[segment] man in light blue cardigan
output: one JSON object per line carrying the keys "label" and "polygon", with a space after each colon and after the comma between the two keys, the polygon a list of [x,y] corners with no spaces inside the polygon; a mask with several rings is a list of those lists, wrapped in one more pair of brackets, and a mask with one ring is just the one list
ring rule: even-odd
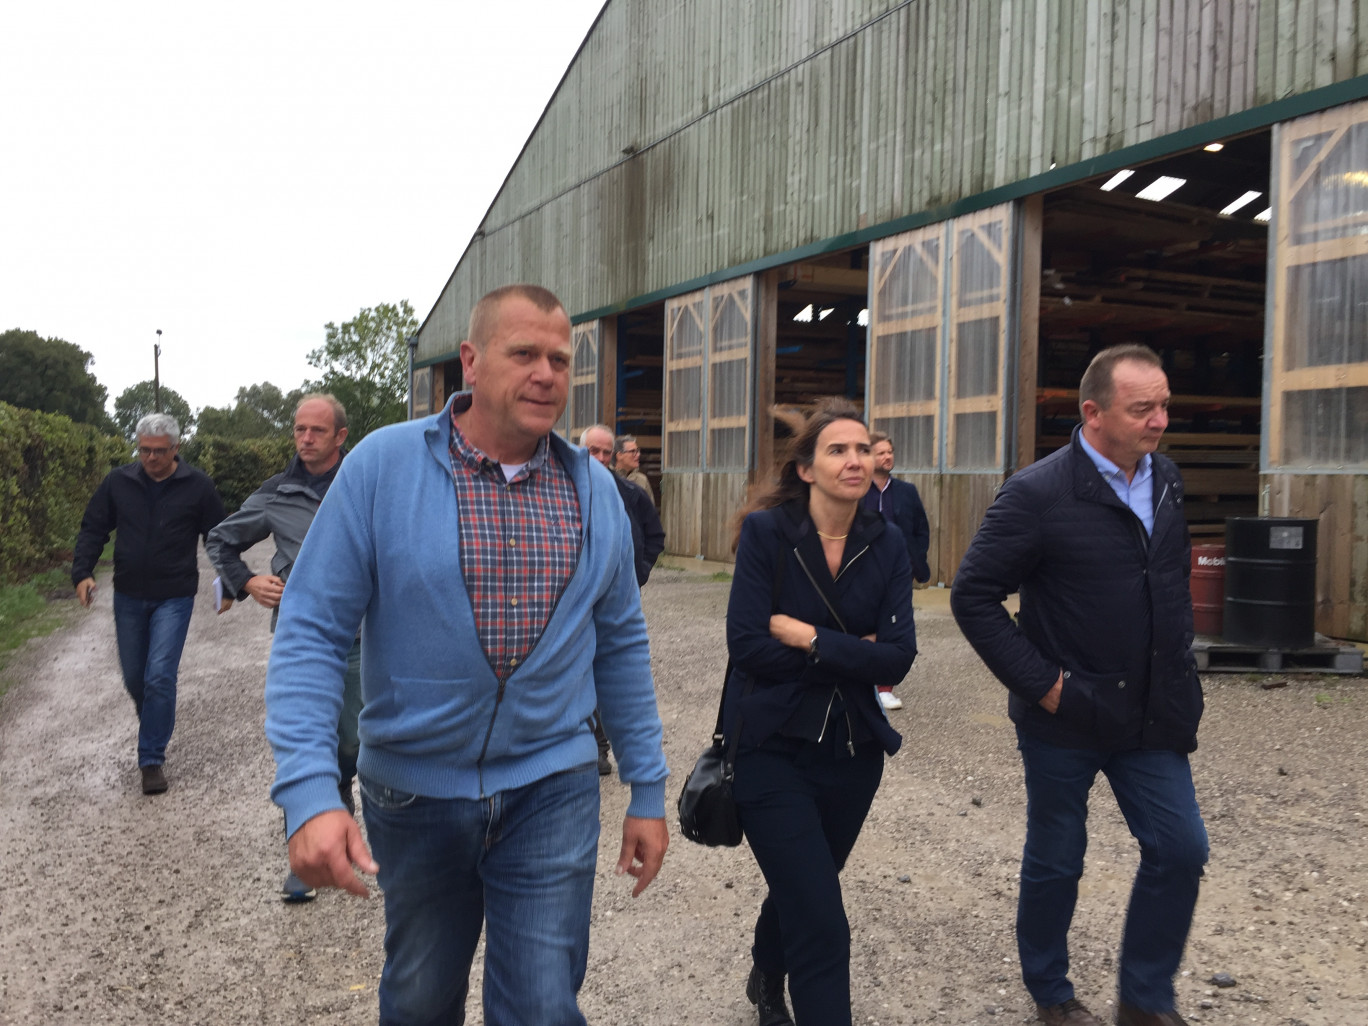
{"label": "man in light blue cardigan", "polygon": [[[386,902],[386,960],[379,991],[381,1024],[463,1022],[469,971],[482,925],[486,927],[485,1022],[491,1024],[585,1023],[576,999],[585,974],[599,825],[597,749],[591,723],[597,705],[631,792],[616,871],[635,876],[635,897],[658,873],[669,839],[664,817],[665,763],[629,526],[609,470],[550,431],[566,404],[571,356],[569,318],[554,294],[535,286],[515,285],[491,292],[477,304],[460,351],[466,387],[438,415],[375,431],[348,456],[312,524],[285,591],[267,676],[267,732],[278,766],[272,797],[285,810],[292,869],[309,884],[369,893],[354,870],[376,874]],[[359,623],[363,637],[360,788],[371,852],[338,798],[335,745],[346,656]]]}

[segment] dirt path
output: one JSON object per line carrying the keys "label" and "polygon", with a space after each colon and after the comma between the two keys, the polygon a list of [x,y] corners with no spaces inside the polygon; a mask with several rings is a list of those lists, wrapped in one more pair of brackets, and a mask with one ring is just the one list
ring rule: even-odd
{"label": "dirt path", "polygon": [[[262,685],[269,640],[266,614],[248,605],[217,618],[209,610],[206,579],[183,661],[179,718],[168,761],[170,793],[150,800],[137,791],[133,714],[116,672],[109,588],[57,634],[29,645],[4,671],[14,683],[0,705],[0,1024],[89,1024],[374,1024],[383,926],[382,905],[328,893],[306,906],[284,906],[275,893],[285,866],[280,816],[266,797],[273,767],[262,733]],[[1207,678],[1208,710],[1194,767],[1214,852],[1178,988],[1181,1007],[1191,1022],[1289,1026],[1368,1025],[1368,787],[1368,692],[1361,678],[1221,676]],[[852,926],[855,1023],[1016,1024],[1033,1018],[1016,970],[1012,924],[1024,809],[1021,773],[1001,691],[963,642],[938,593],[919,592],[920,656],[893,722],[906,734],[843,879]],[[612,873],[626,791],[614,781],[604,786],[604,835],[584,1012],[595,1023],[750,1026],[755,1017],[742,992],[760,877],[746,850],[704,850],[675,837],[661,878],[636,901]],[[691,571],[660,571],[644,592],[674,794],[710,730],[724,654],[721,631],[728,586]],[[1115,950],[1136,854],[1104,784],[1094,794],[1093,834],[1073,939],[1074,976],[1082,996],[1101,1013],[1114,992]],[[1234,976],[1233,988],[1207,982],[1215,972]],[[483,1022],[475,999],[468,1021]]]}

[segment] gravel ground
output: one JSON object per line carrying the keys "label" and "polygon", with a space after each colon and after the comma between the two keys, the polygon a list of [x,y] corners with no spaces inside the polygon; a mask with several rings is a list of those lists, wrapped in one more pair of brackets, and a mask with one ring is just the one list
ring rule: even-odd
{"label": "gravel ground", "polygon": [[[266,613],[249,605],[217,618],[209,610],[207,575],[182,666],[180,717],[168,760],[169,794],[149,800],[137,788],[134,718],[117,673],[108,587],[89,613],[73,608],[64,629],[23,649],[3,671],[12,684],[0,713],[0,1024],[373,1024],[383,925],[382,904],[327,892],[307,906],[284,906],[276,891],[285,868],[281,818],[266,797],[273,767],[262,733],[262,684],[269,641]],[[1365,807],[1368,696],[1362,677],[1226,675],[1207,677],[1207,711],[1193,768],[1214,852],[1178,984],[1180,1007],[1192,1023],[1345,1026],[1368,1025],[1368,884]],[[920,654],[893,720],[905,735],[843,878],[854,938],[853,995],[855,1023],[982,1025],[1031,1022],[1033,1010],[1017,976],[1012,926],[1025,797],[1003,691],[972,654],[948,613],[943,590],[917,593]],[[591,1023],[750,1025],[756,1020],[742,993],[761,878],[745,848],[711,851],[674,838],[661,876],[639,900],[613,872],[626,790],[614,780],[604,784],[603,838],[589,969],[581,1004]],[[711,729],[722,668],[726,582],[666,566],[644,591],[674,795]],[[1100,1014],[1109,1013],[1123,908],[1138,856],[1104,782],[1094,802],[1090,853],[1073,934],[1073,972],[1080,994]],[[478,1000],[471,1001],[469,1022],[482,1023]]]}

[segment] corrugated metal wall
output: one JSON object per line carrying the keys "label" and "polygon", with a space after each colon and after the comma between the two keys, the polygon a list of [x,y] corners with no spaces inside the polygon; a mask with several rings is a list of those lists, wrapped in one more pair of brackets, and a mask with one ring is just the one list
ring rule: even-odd
{"label": "corrugated metal wall", "polygon": [[589,37],[423,328],[417,357],[426,360],[455,350],[476,297],[514,279],[540,282],[556,290],[573,313],[603,307],[780,252],[938,206],[1098,155],[1368,72],[1368,14],[1359,0],[755,0],[610,0]]}

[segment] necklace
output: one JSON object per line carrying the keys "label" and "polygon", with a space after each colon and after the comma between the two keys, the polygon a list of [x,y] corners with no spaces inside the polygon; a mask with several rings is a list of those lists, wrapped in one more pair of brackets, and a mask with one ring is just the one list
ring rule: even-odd
{"label": "necklace", "polygon": [[848,538],[848,534],[834,535],[827,534],[817,529],[817,533],[821,538],[829,540],[844,540]]}

